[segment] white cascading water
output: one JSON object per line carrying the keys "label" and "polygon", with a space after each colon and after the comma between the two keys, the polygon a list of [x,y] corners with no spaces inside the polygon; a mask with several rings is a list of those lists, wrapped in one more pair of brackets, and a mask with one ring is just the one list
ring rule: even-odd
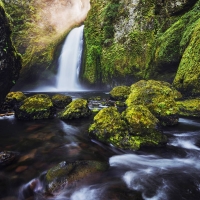
{"label": "white cascading water", "polygon": [[57,77],[57,91],[78,91],[83,89],[79,82],[79,74],[81,62],[81,58],[83,45],[83,33],[84,25],[81,26],[73,29],[68,35],[64,43],[64,45],[62,49],[61,54],[59,58],[59,65]]}

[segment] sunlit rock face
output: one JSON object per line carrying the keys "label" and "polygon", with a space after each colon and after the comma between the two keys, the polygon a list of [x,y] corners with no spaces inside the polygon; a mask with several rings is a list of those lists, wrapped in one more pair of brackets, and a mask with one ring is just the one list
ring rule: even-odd
{"label": "sunlit rock face", "polygon": [[17,54],[12,44],[10,37],[11,32],[9,23],[4,10],[2,2],[0,1],[0,51],[0,105],[13,85],[14,85],[18,78],[21,67],[21,62],[20,58]]}
{"label": "sunlit rock face", "polygon": [[48,78],[56,73],[57,61],[62,44],[67,34],[73,27],[80,26],[85,19],[90,8],[90,0],[27,0],[17,1],[3,0],[6,10],[12,19],[12,27],[13,31],[12,38],[15,45],[18,51],[22,56],[22,61],[23,67],[21,71],[20,79],[17,84],[15,90],[21,90],[22,86],[34,83],[35,85],[37,78],[44,79]]}

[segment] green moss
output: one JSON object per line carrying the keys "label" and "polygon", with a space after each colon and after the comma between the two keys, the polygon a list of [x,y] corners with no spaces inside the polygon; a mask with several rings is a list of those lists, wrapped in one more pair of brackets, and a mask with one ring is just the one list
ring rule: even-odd
{"label": "green moss", "polygon": [[179,114],[180,116],[195,117],[200,117],[200,99],[187,99],[189,100],[179,101],[176,102],[178,107],[179,107]]}
{"label": "green moss", "polygon": [[117,86],[113,88],[110,92],[111,97],[116,100],[126,100],[128,96],[130,93],[130,87],[128,86]]}
{"label": "green moss", "polygon": [[52,101],[55,107],[59,108],[63,108],[67,106],[68,104],[72,102],[72,98],[69,96],[64,95],[60,94],[57,94],[52,96]]}
{"label": "green moss", "polygon": [[108,169],[109,165],[105,162],[103,162],[92,160],[83,161],[85,160],[81,161],[77,161],[69,163],[67,163],[64,161],[60,163],[56,166],[48,170],[48,171],[45,177],[45,183],[46,185],[45,192],[51,194],[56,194],[68,186],[73,187],[75,183],[82,180],[88,176],[100,171],[104,171]]}
{"label": "green moss", "polygon": [[191,32],[192,32],[188,45],[183,54],[177,73],[173,83],[174,86],[179,90],[186,96],[191,96],[189,95],[195,96],[199,96],[200,94],[200,80],[199,82],[200,76],[200,69],[199,65],[200,61],[199,55],[200,47],[200,20],[197,20],[197,21],[193,27]]}
{"label": "green moss", "polygon": [[90,109],[89,109],[87,100],[83,99],[77,99],[73,101],[68,105],[66,106],[64,110],[59,113],[58,114],[59,118],[64,119],[71,119],[84,117],[88,117],[91,113]]}
{"label": "green moss", "polygon": [[90,137],[94,137],[102,142],[113,145],[119,148],[137,150],[146,145],[151,146],[157,146],[162,143],[166,143],[166,137],[162,135],[160,131],[157,130],[158,121],[150,112],[145,106],[139,105],[135,105],[132,107],[130,107],[120,115],[120,114],[115,107],[111,107],[102,109],[94,118],[94,122],[89,128]]}
{"label": "green moss", "polygon": [[17,119],[26,120],[27,120],[46,119],[54,117],[55,112],[52,101],[51,100],[49,96],[44,94],[39,94],[27,98],[18,105],[16,105],[15,110],[15,116]]}
{"label": "green moss", "polygon": [[132,106],[136,104],[141,104],[147,106],[151,113],[155,115],[161,122],[166,120],[166,124],[164,121],[162,125],[167,125],[165,124],[172,125],[178,123],[178,109],[175,102],[175,98],[174,94],[176,94],[170,87],[169,83],[151,80],[147,81],[141,80],[131,86],[131,92],[127,100],[126,101],[127,107]]}
{"label": "green moss", "polygon": [[15,91],[17,92],[9,92],[6,97],[6,100],[13,100],[14,99],[18,102],[19,102],[27,98],[25,94],[24,93],[20,91]]}

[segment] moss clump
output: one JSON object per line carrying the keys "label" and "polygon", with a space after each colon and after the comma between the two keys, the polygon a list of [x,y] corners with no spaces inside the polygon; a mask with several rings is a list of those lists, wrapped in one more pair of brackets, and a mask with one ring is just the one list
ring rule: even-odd
{"label": "moss clump", "polygon": [[126,101],[127,106],[132,106],[140,104],[147,106],[150,111],[154,115],[161,121],[162,125],[174,125],[178,123],[178,107],[176,106],[175,97],[177,97],[173,95],[177,94],[179,94],[170,88],[170,84],[165,82],[160,81],[148,80],[150,81],[141,80],[131,86],[131,92],[127,100]]}
{"label": "moss clump", "polygon": [[145,106],[139,105],[134,106],[129,108],[121,114],[117,110],[115,107],[111,107],[102,109],[94,118],[94,123],[90,125],[89,132],[90,136],[108,144],[111,144],[118,148],[127,149],[137,150],[143,146],[157,146],[162,143],[166,143],[166,137],[162,135],[157,126],[159,121],[155,118]]}
{"label": "moss clump", "polygon": [[54,110],[53,104],[49,96],[44,94],[40,94],[32,96],[28,98],[27,98],[18,105],[15,108],[15,117],[18,119],[26,120],[45,119],[51,118],[53,117],[55,113],[55,108]]}
{"label": "moss clump", "polygon": [[58,112],[58,117],[62,119],[75,119],[84,117],[88,117],[91,113],[91,110],[89,109],[87,100],[83,99],[77,99],[73,101],[68,105],[66,106],[64,110],[59,113]]}
{"label": "moss clump", "polygon": [[130,93],[130,87],[128,86],[116,86],[118,87],[114,87],[110,92],[111,98],[115,99],[116,100],[122,101],[127,99],[127,98]]}
{"label": "moss clump", "polygon": [[176,102],[178,107],[179,107],[179,114],[180,116],[195,117],[200,117],[200,99],[187,99],[189,100],[179,101]]}
{"label": "moss clump", "polygon": [[188,41],[189,43],[183,54],[177,73],[173,83],[174,86],[179,90],[186,96],[199,96],[200,94],[200,80],[199,82],[200,76],[200,59],[199,55],[200,49],[200,19],[199,19],[192,28],[191,39]]}
{"label": "moss clump", "polygon": [[72,98],[69,96],[64,95],[60,94],[55,94],[57,95],[53,95],[52,98],[53,105],[58,108],[63,108],[67,106],[68,104],[72,102]]}
{"label": "moss clump", "polygon": [[2,106],[2,110],[7,111],[5,110],[9,111],[9,110],[14,108],[14,106],[27,98],[25,94],[23,92],[19,91],[15,92],[9,92],[6,96],[5,100]]}
{"label": "moss clump", "polygon": [[48,171],[45,177],[46,187],[46,192],[50,194],[54,194],[61,191],[63,189],[68,186],[71,187],[78,181],[79,181],[86,177],[95,173],[95,172],[104,171],[108,169],[108,164],[104,162],[95,161],[91,160],[86,160],[88,161],[77,161],[69,163],[67,163],[64,161],[60,163],[56,166],[48,170]]}
{"label": "moss clump", "polygon": [[94,118],[94,123],[89,127],[89,131],[91,136],[94,137],[103,142],[110,144],[110,143],[117,147],[122,148],[123,146],[123,140],[125,135],[128,135],[128,130],[127,130],[125,121],[121,119],[120,113],[116,110],[118,109],[114,107],[107,107],[109,108],[104,108],[98,112],[98,113]]}

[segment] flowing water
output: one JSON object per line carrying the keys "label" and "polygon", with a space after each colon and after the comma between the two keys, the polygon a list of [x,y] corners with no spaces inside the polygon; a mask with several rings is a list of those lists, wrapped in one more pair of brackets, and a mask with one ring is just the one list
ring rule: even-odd
{"label": "flowing water", "polygon": [[75,91],[83,89],[79,83],[79,73],[80,69],[82,52],[83,44],[83,33],[84,25],[81,26],[73,29],[68,35],[64,43],[59,60],[59,64],[57,78],[57,91]]}
{"label": "flowing water", "polygon": [[[12,151],[16,151],[20,153],[19,159],[6,167],[0,168],[0,200],[21,200],[25,199],[30,200],[56,199],[61,200],[133,200],[137,199],[152,200],[200,200],[200,119],[180,118],[178,126],[165,128],[164,133],[169,139],[167,146],[159,148],[144,148],[139,151],[121,150],[114,147],[103,144],[88,137],[87,129],[93,118],[71,121],[63,121],[56,118],[51,120],[25,121],[18,121],[12,116],[0,118],[0,151],[7,150]],[[39,182],[41,176],[49,169],[62,161],[71,162],[77,160],[97,160],[108,161],[109,165],[109,169],[101,174],[97,174],[73,189],[65,189],[56,196],[47,198],[41,195],[42,182]],[[69,94],[74,98],[86,97],[96,95],[96,93],[90,93],[77,93]],[[33,193],[27,189],[34,180],[37,180],[37,188],[36,186]]]}

